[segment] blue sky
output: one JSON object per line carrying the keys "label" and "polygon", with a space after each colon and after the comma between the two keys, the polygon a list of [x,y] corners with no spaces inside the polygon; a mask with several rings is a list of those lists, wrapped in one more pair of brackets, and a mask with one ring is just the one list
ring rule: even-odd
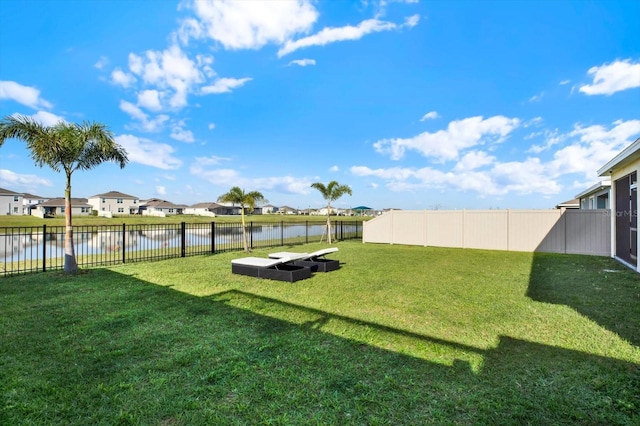
{"label": "blue sky", "polygon": [[[340,198],[337,207],[365,205],[375,208],[427,209],[552,208],[599,181],[595,171],[640,135],[640,39],[637,35],[638,1],[358,1],[271,1],[7,0],[0,1],[0,117],[21,113],[46,123],[94,121],[105,123],[128,153],[130,162],[123,171],[109,163],[73,175],[73,197],[87,197],[115,189],[144,199],[156,197],[183,204],[214,201],[233,186],[262,192],[272,205],[302,208],[323,206],[325,201],[310,183],[336,180],[351,187],[354,195]],[[9,139],[0,150],[0,187],[50,197],[63,196],[64,176],[34,165],[22,142]]]}

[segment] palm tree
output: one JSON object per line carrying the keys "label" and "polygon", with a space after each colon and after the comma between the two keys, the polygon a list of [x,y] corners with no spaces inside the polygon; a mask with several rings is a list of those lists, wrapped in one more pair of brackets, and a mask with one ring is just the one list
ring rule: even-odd
{"label": "palm tree", "polygon": [[241,218],[243,234],[244,251],[249,253],[249,249],[246,232],[245,215],[245,207],[251,212],[254,210],[257,203],[264,203],[268,202],[260,192],[254,191],[247,193],[239,187],[235,186],[230,189],[230,191],[218,197],[218,202],[232,203],[234,205],[238,204],[241,208]]}
{"label": "palm tree", "polygon": [[115,142],[112,134],[103,124],[86,122],[79,124],[61,121],[52,126],[45,126],[31,118],[23,116],[6,116],[0,123],[0,146],[8,139],[14,138],[24,141],[31,152],[31,156],[37,165],[41,167],[46,164],[57,172],[64,171],[66,175],[65,200],[65,253],[64,272],[69,273],[75,273],[78,269],[73,241],[71,195],[71,176],[75,170],[88,170],[106,161],[113,161],[118,163],[122,169],[128,161],[126,150]]}
{"label": "palm tree", "polygon": [[311,184],[311,187],[317,189],[322,195],[327,202],[327,240],[328,244],[331,244],[331,225],[330,220],[331,206],[331,202],[337,200],[345,194],[353,195],[350,187],[346,185],[341,185],[336,181],[332,181],[326,186],[322,183],[318,182]]}

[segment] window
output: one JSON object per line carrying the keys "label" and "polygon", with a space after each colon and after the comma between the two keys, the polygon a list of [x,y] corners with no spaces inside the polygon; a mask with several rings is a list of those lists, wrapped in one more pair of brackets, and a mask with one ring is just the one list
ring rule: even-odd
{"label": "window", "polygon": [[124,208],[120,207],[118,209],[118,213],[122,213],[124,212]]}
{"label": "window", "polygon": [[14,207],[13,210],[14,213],[18,213],[18,207]]}
{"label": "window", "polygon": [[19,196],[14,196],[14,202],[18,202],[19,200]]}
{"label": "window", "polygon": [[123,203],[123,199],[122,198],[118,198],[117,201],[118,204],[122,204]]}
{"label": "window", "polygon": [[65,213],[65,207],[60,207],[60,211],[61,213]]}
{"label": "window", "polygon": [[88,213],[89,211],[89,207],[81,207],[81,212],[84,213]]}
{"label": "window", "polygon": [[168,211],[169,213],[173,213],[174,211],[174,209],[169,209]]}
{"label": "window", "polygon": [[137,202],[137,201],[135,198],[133,201],[133,204],[136,204]]}
{"label": "window", "polygon": [[102,211],[106,211],[106,208],[104,207],[101,208]]}
{"label": "window", "polygon": [[102,203],[106,203],[106,199],[104,198],[100,199],[102,200]]}

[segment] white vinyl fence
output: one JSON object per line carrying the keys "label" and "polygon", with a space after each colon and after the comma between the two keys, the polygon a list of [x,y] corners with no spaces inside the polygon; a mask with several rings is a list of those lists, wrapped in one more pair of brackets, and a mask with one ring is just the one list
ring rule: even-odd
{"label": "white vinyl fence", "polygon": [[571,210],[560,209],[558,210],[466,210],[444,211],[390,211],[374,219],[363,223],[363,242],[482,249],[517,251],[565,253],[611,256],[611,210]]}

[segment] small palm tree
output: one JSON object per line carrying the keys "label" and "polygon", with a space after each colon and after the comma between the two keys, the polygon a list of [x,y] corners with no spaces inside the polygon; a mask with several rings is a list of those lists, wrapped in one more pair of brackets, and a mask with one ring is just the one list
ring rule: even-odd
{"label": "small palm tree", "polygon": [[240,205],[241,209],[241,218],[243,234],[244,251],[249,253],[249,249],[246,232],[245,215],[245,207],[251,212],[254,210],[257,203],[264,203],[268,202],[260,192],[254,191],[247,193],[241,188],[236,186],[231,188],[230,191],[218,197],[218,202],[232,203],[234,205]]}
{"label": "small palm tree", "polygon": [[325,200],[327,200],[327,240],[328,244],[332,244],[331,237],[331,225],[330,220],[331,206],[331,202],[337,200],[345,194],[353,195],[350,186],[340,184],[336,181],[331,181],[328,185],[318,182],[312,184],[311,187],[317,189],[322,195]]}
{"label": "small palm tree", "polygon": [[81,124],[69,123],[61,121],[53,126],[45,126],[31,118],[23,116],[6,116],[0,123],[0,147],[5,140],[13,138],[22,140],[26,143],[36,164],[41,167],[46,164],[57,172],[64,171],[66,175],[65,200],[65,253],[64,272],[69,273],[75,273],[78,269],[73,241],[71,195],[71,178],[74,171],[79,170],[88,170],[106,161],[113,161],[118,163],[122,169],[128,161],[127,154],[123,147],[116,143],[113,138],[113,134],[103,124],[86,122]]}

